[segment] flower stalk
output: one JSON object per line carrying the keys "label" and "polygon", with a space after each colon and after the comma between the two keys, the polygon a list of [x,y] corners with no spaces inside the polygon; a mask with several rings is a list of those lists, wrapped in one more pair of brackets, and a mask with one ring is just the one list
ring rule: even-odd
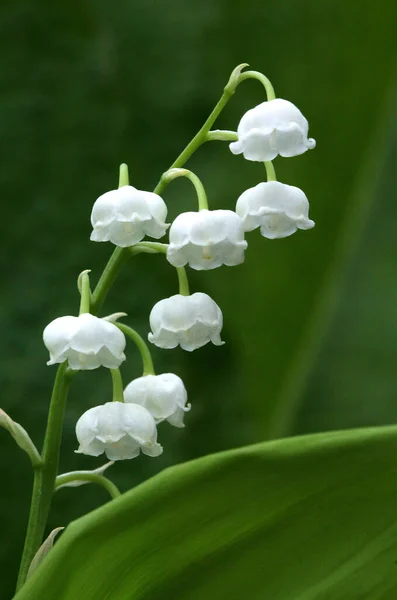
{"label": "flower stalk", "polygon": [[122,332],[134,342],[138,349],[141,355],[143,366],[143,375],[155,374],[153,362],[150,351],[148,346],[144,340],[137,331],[126,325],[122,323],[117,322],[116,325]]}
{"label": "flower stalk", "polygon": [[189,296],[190,292],[188,280],[186,270],[184,267],[177,267],[176,269],[178,278],[179,286],[179,293],[184,296]]}
{"label": "flower stalk", "polygon": [[264,163],[266,171],[267,179],[267,181],[277,181],[277,179],[273,163],[270,161],[265,161]]}
{"label": "flower stalk", "polygon": [[87,471],[75,471],[57,476],[55,484],[55,491],[62,487],[65,487],[88,483],[94,483],[103,487],[109,494],[112,499],[119,497],[122,494],[114,483],[106,477],[98,473]]}
{"label": "flower stalk", "polygon": [[53,388],[42,455],[43,464],[34,468],[34,480],[29,518],[25,542],[17,584],[17,591],[21,588],[26,579],[30,564],[41,544],[46,526],[57,474],[61,440],[66,402],[72,378],[70,372],[66,372],[67,366],[66,361],[58,369]]}
{"label": "flower stalk", "polygon": [[276,98],[275,90],[269,79],[262,73],[257,71],[245,71],[239,75],[238,84],[239,84],[248,79],[255,79],[259,81],[264,87],[266,91],[268,101],[272,100]]}
{"label": "flower stalk", "polygon": [[128,165],[124,163],[122,163],[119,168],[119,188],[125,186],[129,185],[129,174]]}
{"label": "flower stalk", "polygon": [[237,132],[233,131],[225,130],[212,130],[208,132],[206,139],[208,141],[236,141],[238,140],[238,136]]}
{"label": "flower stalk", "polygon": [[168,183],[179,177],[186,177],[193,185],[195,189],[197,195],[198,205],[198,210],[208,209],[208,201],[204,186],[198,176],[190,170],[186,169],[172,168],[162,175],[162,179],[164,178]]}
{"label": "flower stalk", "polygon": [[113,391],[113,395],[112,402],[124,402],[123,389],[123,384],[121,374],[119,368],[115,369],[109,369],[112,377]]}

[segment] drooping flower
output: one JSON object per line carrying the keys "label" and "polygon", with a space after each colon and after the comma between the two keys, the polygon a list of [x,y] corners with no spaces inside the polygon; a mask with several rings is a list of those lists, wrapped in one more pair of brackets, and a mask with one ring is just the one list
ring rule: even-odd
{"label": "drooping flower", "polygon": [[118,246],[123,247],[131,246],[139,242],[147,235],[158,240],[164,235],[169,225],[164,222],[167,216],[167,208],[162,198],[155,193],[138,190],[131,186],[127,185],[101,195],[94,204],[91,216],[91,222],[93,229],[90,239],[97,242],[109,241]]}
{"label": "drooping flower", "polygon": [[124,391],[125,403],[135,403],[145,407],[152,415],[157,423],[166,420],[171,424],[177,427],[184,427],[183,419],[184,413],[190,410],[190,405],[186,406],[187,400],[187,391],[180,377],[172,373],[166,373],[158,375],[148,375],[140,377],[130,382],[126,387]]}
{"label": "drooping flower", "polygon": [[152,331],[148,336],[149,341],[161,348],[170,349],[180,345],[183,350],[192,351],[203,346],[211,341],[215,345],[223,345],[220,335],[223,323],[222,313],[219,307],[207,294],[197,292],[188,296],[178,294],[162,300],[155,304],[150,314],[150,324]]}
{"label": "drooping flower", "polygon": [[237,129],[238,141],[232,142],[229,147],[233,154],[243,154],[247,160],[264,162],[273,160],[277,156],[290,157],[302,154],[309,149],[313,149],[316,144],[314,139],[308,137],[308,122],[299,109],[292,102],[277,98],[261,104],[246,112],[241,119]]}
{"label": "drooping flower", "polygon": [[244,239],[244,228],[240,217],[230,210],[212,210],[203,209],[197,212],[186,212],[179,215],[171,225],[169,236],[170,241],[167,251],[167,259],[174,267],[181,267],[187,264],[195,270],[208,270],[216,268],[224,264],[230,266],[241,264],[244,260],[244,253],[248,243]]}
{"label": "drooping flower", "polygon": [[51,322],[45,329],[43,333],[43,341],[50,354],[50,360],[46,363],[50,365],[63,362],[67,360],[71,369],[76,370],[91,370],[102,366],[112,369],[118,368],[126,358],[124,352],[126,341],[123,333],[113,324],[90,314],[84,313],[77,317],[73,316],[60,317]]}
{"label": "drooping flower", "polygon": [[259,227],[262,235],[269,239],[284,238],[291,235],[299,229],[306,230],[314,227],[315,223],[308,217],[309,203],[303,191],[297,187],[288,185],[277,181],[261,182],[254,187],[247,190],[237,199],[236,211],[243,220],[246,231],[251,231]]}
{"label": "drooping flower", "polygon": [[154,457],[159,456],[163,450],[161,445],[157,443],[157,431],[154,418],[147,409],[137,404],[127,404],[120,402],[110,402],[90,409],[81,416],[76,425],[76,435],[80,446],[76,452],[94,456],[98,456],[105,453],[109,460],[113,461],[133,458],[139,455],[140,451],[149,456]]}

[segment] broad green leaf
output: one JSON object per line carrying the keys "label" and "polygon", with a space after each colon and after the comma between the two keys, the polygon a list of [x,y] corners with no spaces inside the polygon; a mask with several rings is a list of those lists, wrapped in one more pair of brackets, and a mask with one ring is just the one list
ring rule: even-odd
{"label": "broad green leaf", "polygon": [[397,593],[397,522],[396,507],[397,485],[397,428],[391,427],[292,438],[213,455],[168,469],[112,502],[71,524],[27,584],[16,596],[16,600],[174,600],[329,600],[395,600]]}
{"label": "broad green leaf", "polygon": [[[397,329],[395,325],[397,313],[397,280],[395,276],[397,263],[397,205],[396,200],[397,178],[396,162],[397,150],[397,121],[395,113],[390,123],[388,149],[384,165],[378,174],[374,198],[363,234],[353,257],[345,267],[345,282],[337,299],[335,311],[326,330],[321,349],[315,358],[311,374],[304,389],[302,406],[295,424],[295,432],[304,431],[308,432],[386,424],[397,423],[397,404],[396,400],[397,378],[396,360],[397,354]],[[395,93],[391,99],[394,113],[397,100]]]}

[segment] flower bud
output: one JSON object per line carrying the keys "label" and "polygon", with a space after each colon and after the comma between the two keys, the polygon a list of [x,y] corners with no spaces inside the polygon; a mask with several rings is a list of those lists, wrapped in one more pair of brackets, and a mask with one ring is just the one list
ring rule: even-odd
{"label": "flower bud", "polygon": [[218,305],[206,294],[198,292],[188,296],[178,294],[162,300],[155,304],[150,314],[150,324],[152,331],[148,336],[149,341],[161,348],[170,349],[180,345],[183,350],[192,351],[203,346],[211,341],[214,345],[223,345],[220,335],[223,323],[222,313]]}
{"label": "flower bud", "polygon": [[179,215],[172,224],[169,233],[170,242],[167,251],[167,259],[174,267],[181,267],[187,264],[195,270],[208,270],[216,268],[224,264],[230,266],[241,264],[244,260],[244,252],[247,247],[247,243],[244,239],[244,228],[240,217],[230,210],[217,210],[211,211],[204,209],[197,212],[186,212]]}
{"label": "flower bud", "polygon": [[158,240],[164,235],[169,225],[165,223],[167,208],[161,197],[154,193],[138,190],[131,186],[127,185],[101,195],[94,204],[91,216],[91,222],[93,229],[90,239],[97,242],[110,241],[117,246],[124,247],[132,246],[140,241],[147,235]]}
{"label": "flower bud", "polygon": [[98,456],[105,452],[108,459],[113,461],[133,458],[139,455],[140,451],[149,456],[154,457],[159,456],[163,450],[161,445],[157,443],[157,431],[154,419],[150,413],[142,406],[135,404],[127,404],[119,402],[110,402],[90,409],[81,416],[76,425],[76,435],[80,445],[76,452],[94,456]]}
{"label": "flower bud", "polygon": [[166,420],[171,424],[177,427],[184,427],[183,419],[184,413],[190,410],[190,405],[186,406],[187,400],[187,392],[182,380],[177,375],[170,373],[156,375],[148,375],[135,379],[128,384],[124,391],[125,402],[138,404],[145,407],[152,415],[157,423]]}
{"label": "flower bud", "polygon": [[261,182],[256,186],[245,191],[237,200],[236,211],[243,220],[246,231],[251,231],[260,226],[261,235],[269,239],[284,238],[291,235],[299,229],[306,230],[314,227],[315,223],[308,218],[309,203],[305,194],[301,189],[275,181]]}
{"label": "flower bud", "polygon": [[124,349],[126,344],[124,335],[114,324],[84,312],[78,317],[66,316],[55,319],[45,329],[43,335],[44,343],[50,354],[50,360],[46,363],[50,365],[67,361],[72,370],[91,370],[102,366],[112,369],[117,369],[125,359]]}
{"label": "flower bud", "polygon": [[233,154],[243,154],[246,160],[264,162],[273,160],[277,155],[288,157],[299,155],[315,147],[315,140],[308,137],[308,122],[298,108],[292,102],[277,98],[261,104],[246,112],[241,119],[238,128],[238,141],[231,143],[229,147]]}

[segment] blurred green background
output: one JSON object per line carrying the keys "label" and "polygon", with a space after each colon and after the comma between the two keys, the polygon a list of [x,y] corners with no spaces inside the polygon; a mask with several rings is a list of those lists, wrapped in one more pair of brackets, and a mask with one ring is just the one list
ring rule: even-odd
{"label": "blurred green background", "polygon": [[[51,319],[78,311],[76,276],[89,267],[95,282],[112,250],[111,245],[90,243],[90,210],[96,197],[117,185],[119,162],[128,162],[133,186],[150,189],[201,125],[219,97],[232,69],[242,61],[270,76],[278,96],[295,102],[310,121],[310,134],[318,141],[316,150],[294,159],[277,159],[275,165],[279,180],[305,189],[317,228],[281,241],[264,240],[257,231],[250,235],[245,265],[190,275],[192,290],[209,292],[223,309],[225,347],[206,347],[191,354],[152,349],[158,372],[174,371],[184,377],[192,404],[185,431],[162,425],[159,433],[165,452],[157,461],[146,457],[112,466],[111,476],[123,491],[171,464],[212,452],[284,435],[397,422],[397,126],[395,1],[332,0],[238,1],[216,0],[156,2],[147,0],[76,0],[65,3],[31,0],[3,1],[0,6],[0,130],[1,142],[0,185],[2,201],[1,401],[0,406],[25,427],[40,447],[55,369],[46,367],[47,353],[41,341],[42,330]],[[23,541],[32,479],[29,464],[5,431],[0,433],[0,532],[0,599],[10,599]],[[149,311],[156,301],[176,292],[175,272],[161,257],[139,256],[128,262],[109,297],[104,313],[127,311],[130,324],[147,336]],[[264,167],[232,155],[224,142],[205,145],[189,164],[205,182],[211,206],[234,208],[239,193],[264,179]],[[75,454],[74,423],[88,407],[108,401],[112,383],[106,371],[82,373],[74,381],[68,406],[60,471],[96,467],[104,461]],[[88,486],[57,493],[48,528],[62,525],[108,500],[103,490]],[[259,82],[244,82],[216,126],[234,130],[243,112],[265,99]],[[188,182],[174,182],[164,194],[171,218],[196,203]],[[126,380],[140,374],[139,357],[132,346],[122,372]]]}

